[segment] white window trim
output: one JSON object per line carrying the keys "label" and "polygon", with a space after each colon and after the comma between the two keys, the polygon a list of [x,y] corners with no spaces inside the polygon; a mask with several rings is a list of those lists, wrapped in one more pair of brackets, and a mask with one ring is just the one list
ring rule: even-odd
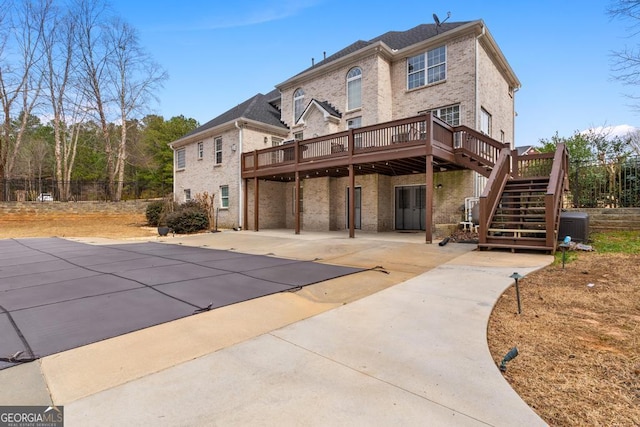
{"label": "white window trim", "polygon": [[458,110],[458,122],[456,123],[452,123],[446,122],[450,125],[453,126],[457,126],[461,124],[461,117],[462,117],[460,104],[454,104],[452,105],[445,106],[443,107],[439,107],[432,110],[433,114],[441,119],[446,121],[442,116],[443,111],[449,109],[453,109],[457,108]]}
{"label": "white window trim", "polygon": [[197,158],[198,160],[202,160],[204,156],[204,143],[202,142],[198,142],[197,145]]}
{"label": "white window trim", "polygon": [[485,108],[481,107],[480,116],[480,131],[485,134],[489,136],[491,136],[492,132],[492,116]]}
{"label": "white window trim", "polygon": [[[219,137],[215,137],[214,140],[214,164],[217,165],[221,165],[223,162],[222,136]],[[220,159],[218,162],[218,154],[220,154]],[[219,148],[218,146],[218,142],[220,143]]]}
{"label": "white window trim", "polygon": [[[354,67],[348,72],[346,81],[347,91],[347,111],[354,111],[358,109],[362,108],[362,69],[359,67]],[[352,99],[354,94],[350,94],[350,83],[357,82],[355,81],[359,81],[359,98],[356,106],[351,107],[350,104],[356,99]],[[357,72],[357,74],[353,75],[351,74]]]}
{"label": "white window trim", "polygon": [[304,103],[305,93],[302,88],[299,88],[294,91],[293,102],[294,124],[298,122],[304,111]]}
{"label": "white window trim", "polygon": [[[229,186],[227,185],[222,185],[224,186],[220,186],[220,209],[229,209]],[[226,196],[223,195],[223,188],[226,188],[227,192]],[[224,202],[226,200],[226,204],[228,205],[224,206]]]}
{"label": "white window trim", "polygon": [[[447,65],[448,57],[446,45],[442,45],[422,53],[406,58],[406,87],[409,91],[445,82],[447,78]],[[429,82],[429,70],[442,65],[444,65],[445,70],[444,73],[444,77],[433,82]],[[442,48],[444,49],[444,61],[436,63],[429,64],[429,53]],[[409,60],[418,57],[422,57],[425,68],[409,71]],[[421,72],[424,73],[423,80],[423,84],[417,85],[413,87],[410,87],[410,75],[416,74]]]}
{"label": "white window trim", "polygon": [[185,148],[180,148],[175,151],[176,158],[176,162],[175,166],[177,171],[183,170],[186,169],[186,152]]}

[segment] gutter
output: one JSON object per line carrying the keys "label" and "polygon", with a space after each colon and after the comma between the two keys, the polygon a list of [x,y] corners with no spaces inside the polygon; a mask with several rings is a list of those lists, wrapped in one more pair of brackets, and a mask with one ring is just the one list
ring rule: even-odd
{"label": "gutter", "polygon": [[238,156],[238,220],[239,218],[238,228],[242,230],[243,224],[244,215],[243,208],[243,197],[244,193],[243,191],[242,168],[243,139],[243,126],[238,123],[240,122],[236,121],[233,123],[239,132],[239,138],[237,150]]}

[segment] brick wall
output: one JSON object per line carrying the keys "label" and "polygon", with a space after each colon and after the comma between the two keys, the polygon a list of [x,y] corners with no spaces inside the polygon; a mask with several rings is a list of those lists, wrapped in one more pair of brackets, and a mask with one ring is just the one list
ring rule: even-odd
{"label": "brick wall", "polygon": [[[407,83],[406,60],[402,59],[395,62],[392,67],[393,115],[395,119],[413,116],[423,111],[455,104],[460,104],[461,116],[461,124],[475,128],[475,72],[474,39],[471,35],[446,42],[447,54],[447,75],[445,81],[407,91]],[[427,48],[411,53],[413,55],[425,52]],[[439,47],[435,45],[429,47],[429,49]]]}
{"label": "brick wall", "polygon": [[[315,231],[345,230],[347,226],[346,215],[346,195],[348,184],[348,178],[322,178],[303,179],[301,183],[303,195],[303,211],[301,217],[302,230]],[[420,174],[391,177],[383,175],[372,174],[356,176],[356,187],[362,188],[361,209],[361,230],[366,231],[390,231],[394,229],[395,207],[395,187],[402,186],[425,185],[425,174]],[[433,225],[444,227],[457,226],[462,219],[465,197],[473,196],[474,182],[474,172],[466,170],[459,171],[437,172],[434,175],[434,188],[429,190],[433,192],[434,210]],[[260,205],[260,229],[285,228],[293,229],[295,225],[293,202],[294,182],[278,183],[261,181],[259,189]],[[249,229],[253,228],[254,208],[253,193],[253,180],[248,184],[249,198]]]}
{"label": "brick wall", "polygon": [[36,215],[40,213],[66,213],[71,214],[94,213],[125,213],[144,214],[149,201],[139,200],[132,201],[110,202],[0,202],[0,215],[13,214],[32,214]]}
{"label": "brick wall", "polygon": [[581,208],[579,209],[568,209],[568,211],[575,212],[583,212],[589,214],[589,225],[590,231],[621,230],[640,230],[640,208]]}
{"label": "brick wall", "polygon": [[[479,43],[479,95],[481,106],[492,116],[491,137],[499,141],[512,143],[512,147],[514,147],[514,110],[513,99],[509,92],[509,85],[487,53],[482,43]],[[501,141],[501,131],[504,132],[504,141]],[[533,141],[526,141],[523,143],[533,143]]]}

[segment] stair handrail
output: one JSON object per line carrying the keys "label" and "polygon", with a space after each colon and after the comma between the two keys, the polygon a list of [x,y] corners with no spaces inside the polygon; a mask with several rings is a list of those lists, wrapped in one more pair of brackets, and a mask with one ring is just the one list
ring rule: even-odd
{"label": "stair handrail", "polygon": [[479,243],[487,243],[488,231],[491,220],[497,208],[503,191],[510,176],[511,156],[511,150],[507,147],[503,147],[500,153],[482,194],[479,199]]}
{"label": "stair handrail", "polygon": [[511,145],[498,141],[483,133],[464,125],[458,125],[453,128],[454,133],[458,135],[455,139],[454,151],[463,152],[474,155],[476,159],[486,166],[493,168],[502,149]]}
{"label": "stair handrail", "polygon": [[553,164],[549,178],[549,182],[545,196],[546,246],[552,248],[552,252],[555,252],[559,227],[560,214],[562,205],[563,194],[567,184],[568,171],[569,165],[569,154],[565,144],[559,143],[556,148],[553,160]]}

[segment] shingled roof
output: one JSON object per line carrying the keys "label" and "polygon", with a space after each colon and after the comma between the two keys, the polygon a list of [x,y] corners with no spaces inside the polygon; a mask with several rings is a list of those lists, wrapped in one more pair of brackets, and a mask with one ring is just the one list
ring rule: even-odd
{"label": "shingled roof", "polygon": [[[394,50],[399,50],[467,24],[472,21],[444,23],[438,28],[435,24],[423,24],[405,31],[390,31],[367,41],[359,40],[301,72],[297,75],[302,74],[312,69],[336,60],[380,41],[384,43]],[[286,129],[289,129],[281,120],[280,111],[272,103],[274,99],[279,99],[280,95],[278,88],[266,94],[258,94],[213,119],[184,136],[187,137],[235,120],[248,119]],[[338,117],[342,115],[332,106],[324,101],[320,103],[330,112]]]}
{"label": "shingled roof", "polygon": [[399,50],[423,41],[474,21],[465,21],[463,22],[442,23],[439,28],[434,24],[422,24],[405,31],[390,31],[374,38],[368,41],[358,40],[345,48],[328,57],[299,73],[297,75],[303,74],[309,70],[334,61],[350,54],[379,41],[383,42],[392,49]]}
{"label": "shingled roof", "polygon": [[275,89],[266,94],[258,94],[202,125],[184,136],[183,138],[192,135],[200,133],[204,131],[236,120],[247,119],[286,129],[289,129],[280,119],[280,112],[271,102],[275,99],[279,99],[280,95],[278,90]]}

